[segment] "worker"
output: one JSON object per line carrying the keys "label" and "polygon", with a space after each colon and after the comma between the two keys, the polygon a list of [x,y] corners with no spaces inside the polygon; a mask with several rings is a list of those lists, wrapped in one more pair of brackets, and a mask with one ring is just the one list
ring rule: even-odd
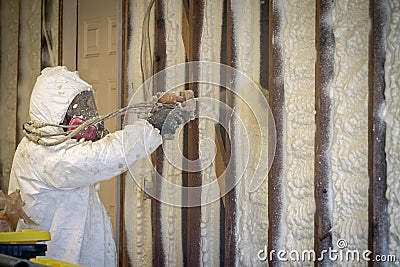
{"label": "worker", "polygon": [[[25,211],[39,226],[24,225],[23,219],[19,221],[17,231],[25,229],[36,229],[50,232],[52,240],[47,242],[46,257],[53,259],[86,266],[116,266],[116,249],[110,219],[99,197],[96,184],[127,171],[129,165],[153,152],[162,142],[160,126],[156,129],[146,120],[139,120],[121,130],[107,134],[102,122],[87,128],[70,139],[53,146],[41,145],[25,137],[18,146],[14,158],[10,178],[9,192],[13,192],[18,188],[21,192]],[[31,94],[29,115],[32,122],[46,122],[50,124],[75,125],[98,115],[91,86],[80,78],[77,72],[71,72],[63,65],[44,69],[38,78]],[[59,127],[46,126],[43,130],[56,135],[65,130]],[[183,122],[182,118],[177,118],[174,128],[165,131],[171,133],[176,129],[176,125]],[[150,121],[157,121],[157,114],[152,114]],[[49,136],[44,139],[50,141],[55,137]]]}

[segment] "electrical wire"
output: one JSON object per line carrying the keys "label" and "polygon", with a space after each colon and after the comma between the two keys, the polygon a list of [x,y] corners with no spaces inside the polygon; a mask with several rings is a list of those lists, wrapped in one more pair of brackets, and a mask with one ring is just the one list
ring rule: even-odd
{"label": "electrical wire", "polygon": [[43,2],[43,9],[42,26],[42,30],[44,34],[45,39],[50,61],[50,66],[55,66],[55,61],[53,51],[52,44],[50,41],[47,30],[46,23],[46,18],[45,2]]}
{"label": "electrical wire", "polygon": [[[150,24],[150,17],[151,11],[155,2],[155,0],[151,0],[146,10],[142,25],[142,37],[140,51],[140,62],[142,78],[142,83],[144,84],[147,79],[152,75],[153,66],[152,62],[153,62],[151,47],[150,32],[149,34]],[[144,88],[144,94],[145,100],[148,99],[148,88]],[[148,59],[150,59],[150,68],[147,64],[149,62]],[[147,55],[146,55],[147,51],[149,56],[150,57],[146,58]]]}

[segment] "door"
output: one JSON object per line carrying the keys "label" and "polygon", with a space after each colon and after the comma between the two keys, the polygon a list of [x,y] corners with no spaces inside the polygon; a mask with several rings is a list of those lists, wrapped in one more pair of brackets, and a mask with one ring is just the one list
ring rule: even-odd
{"label": "door", "polygon": [[[117,51],[118,45],[118,29],[117,25],[118,5],[118,0],[78,0],[78,7],[77,64],[77,69],[82,79],[86,81],[93,86],[97,107],[101,115],[114,111],[118,105],[117,75],[118,63],[118,55]],[[110,216],[113,226],[115,238],[116,228],[116,178],[100,183],[100,197]],[[115,118],[105,121],[105,126],[110,132],[114,132],[117,127],[117,122]]]}

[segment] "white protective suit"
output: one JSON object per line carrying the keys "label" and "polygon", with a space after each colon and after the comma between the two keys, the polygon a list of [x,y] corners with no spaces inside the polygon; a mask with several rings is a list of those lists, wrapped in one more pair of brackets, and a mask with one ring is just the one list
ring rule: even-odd
{"label": "white protective suit", "polygon": [[[156,149],[160,144],[162,139],[158,132],[146,121],[138,121],[132,125],[128,125],[122,130],[108,135],[96,142],[79,142],[75,140],[69,140],[59,145],[49,147],[40,145],[23,138],[16,151],[11,172],[9,192],[20,189],[25,204],[24,209],[31,218],[41,226],[36,227],[26,226],[21,219],[17,230],[32,228],[50,232],[52,240],[48,242],[46,257],[81,265],[97,267],[102,266],[116,266],[116,249],[112,234],[111,222],[95,188],[95,184],[120,174],[127,170],[127,164],[144,157]],[[84,90],[92,90],[90,85],[80,79],[77,72],[70,72],[64,67],[45,68],[38,78],[32,93],[30,104],[30,114],[31,120],[58,124],[62,122],[69,105],[76,95]],[[59,127],[46,127],[46,131],[64,131]]]}

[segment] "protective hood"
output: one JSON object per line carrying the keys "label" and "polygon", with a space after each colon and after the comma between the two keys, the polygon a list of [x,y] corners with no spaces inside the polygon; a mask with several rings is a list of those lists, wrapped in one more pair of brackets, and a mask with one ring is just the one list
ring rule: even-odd
{"label": "protective hood", "polygon": [[80,78],[78,72],[69,71],[65,66],[58,66],[56,67],[49,67],[42,70],[41,74],[37,79],[36,83],[33,89],[30,101],[30,109],[29,113],[32,121],[49,122],[47,123],[60,124],[62,121],[70,104],[77,94],[85,90],[92,90],[91,86]]}

